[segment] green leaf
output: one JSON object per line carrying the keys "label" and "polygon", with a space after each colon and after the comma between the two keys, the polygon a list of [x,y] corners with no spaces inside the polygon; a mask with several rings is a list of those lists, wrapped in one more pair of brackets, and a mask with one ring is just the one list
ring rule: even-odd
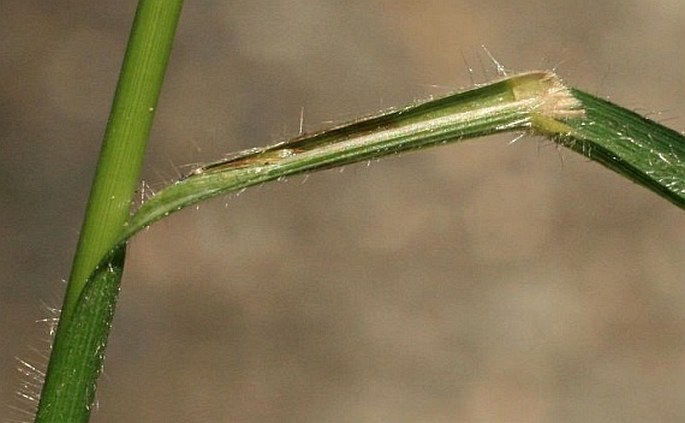
{"label": "green leaf", "polygon": [[604,165],[622,175],[660,195],[681,208],[685,207],[685,137],[679,133],[626,109],[578,90],[573,89],[572,93],[582,104],[586,114],[585,119],[568,123],[574,128],[573,136],[561,140],[562,145]]}

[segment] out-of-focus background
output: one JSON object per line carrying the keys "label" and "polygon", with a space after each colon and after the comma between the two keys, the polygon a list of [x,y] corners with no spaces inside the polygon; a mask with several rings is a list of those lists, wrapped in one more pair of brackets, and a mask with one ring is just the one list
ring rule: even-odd
{"label": "out-of-focus background", "polygon": [[[132,243],[93,422],[453,422],[677,422],[685,420],[685,215],[668,202],[579,156],[530,137],[508,144],[515,135],[504,135],[273,183],[212,201],[160,222]],[[544,1],[283,1],[186,2],[145,165],[145,182],[154,190],[189,170],[187,165],[219,158],[228,152],[266,144],[297,134],[302,107],[307,131],[495,78],[496,74],[482,44],[511,71],[555,68],[568,83],[643,112],[679,130],[685,129],[684,3],[680,0]],[[19,383],[14,357],[35,361],[46,349],[44,327],[38,322],[61,300],[105,123],[136,2],[58,2],[3,0],[0,6],[0,387],[1,415],[10,415]]]}

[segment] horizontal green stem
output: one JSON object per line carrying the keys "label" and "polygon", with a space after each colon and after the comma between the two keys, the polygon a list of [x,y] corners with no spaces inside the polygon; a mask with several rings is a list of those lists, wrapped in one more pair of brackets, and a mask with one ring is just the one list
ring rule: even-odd
{"label": "horizontal green stem", "polygon": [[300,173],[329,168],[447,143],[507,131],[531,131],[553,136],[568,134],[573,130],[566,122],[582,119],[583,113],[578,102],[553,74],[546,72],[530,72],[501,80],[478,88],[435,100],[410,106],[268,147],[250,150],[196,169],[183,179],[159,192],[144,204],[131,219],[122,236],[121,243],[153,222],[171,213],[208,198],[235,191],[271,180]]}
{"label": "horizontal green stem", "polygon": [[153,222],[171,213],[208,198],[290,175],[338,166],[505,131],[526,131],[543,135],[602,164],[661,195],[680,207],[685,207],[685,138],[680,134],[623,108],[580,91],[564,87],[556,76],[548,72],[530,72],[508,78],[474,89],[443,98],[398,109],[315,134],[302,136],[293,140],[236,154],[232,157],[197,168],[186,177],[161,191],[141,207],[128,223],[120,242],[124,241]]}

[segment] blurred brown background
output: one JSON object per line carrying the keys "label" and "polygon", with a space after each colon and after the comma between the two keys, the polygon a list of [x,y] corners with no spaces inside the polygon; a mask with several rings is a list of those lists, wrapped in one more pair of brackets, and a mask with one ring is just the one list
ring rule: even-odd
{"label": "blurred brown background", "polygon": [[[685,422],[685,219],[683,212],[655,195],[570,152],[529,137],[508,146],[513,135],[480,140],[262,186],[176,214],[138,237],[132,244],[93,422],[455,422]],[[679,130],[685,129],[685,65],[681,42],[685,37],[685,5],[681,0],[545,1],[285,1],[186,2],[145,166],[145,181],[154,189],[171,181],[190,164],[215,159],[230,151],[266,144],[297,133],[301,107],[309,130],[460,88],[496,76],[481,44],[513,71],[556,67],[567,82],[646,113]],[[43,305],[58,306],[68,272],[135,2],[112,2],[3,0],[0,6],[0,249],[0,403],[12,405],[18,384],[14,356],[34,360],[45,348],[43,327],[34,321],[48,316]]]}

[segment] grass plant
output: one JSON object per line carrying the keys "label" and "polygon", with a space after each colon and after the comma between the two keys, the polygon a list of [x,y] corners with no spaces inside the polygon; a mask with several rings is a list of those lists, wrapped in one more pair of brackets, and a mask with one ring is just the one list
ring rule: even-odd
{"label": "grass plant", "polygon": [[204,200],[291,175],[326,169],[502,132],[531,134],[545,137],[607,167],[652,191],[681,208],[685,208],[685,136],[609,102],[567,86],[553,72],[537,71],[503,77],[499,80],[439,99],[413,104],[312,134],[304,134],[292,140],[236,153],[224,159],[198,167],[179,180],[167,186],[132,213],[130,207],[138,182],[144,152],[182,4],[181,0],[140,0],[104,139],[100,159],[67,289],[35,422],[84,422],[88,420],[118,295],[127,241],[144,228],[170,214]]}

